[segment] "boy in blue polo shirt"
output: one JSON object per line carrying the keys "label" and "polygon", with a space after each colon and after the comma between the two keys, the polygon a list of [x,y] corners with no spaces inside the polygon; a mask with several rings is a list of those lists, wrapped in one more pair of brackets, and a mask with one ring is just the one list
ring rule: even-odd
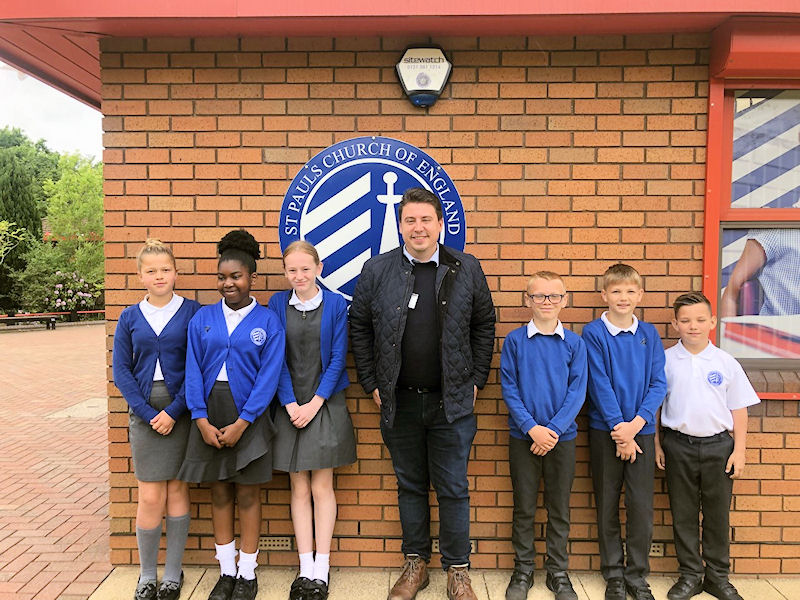
{"label": "boy in blue polo shirt", "polygon": [[542,271],[534,274],[528,283],[525,300],[533,315],[527,325],[511,331],[505,339],[501,356],[501,376],[503,396],[509,411],[509,456],[514,500],[512,542],[515,553],[515,568],[506,591],[506,600],[525,600],[533,581],[534,559],[534,520],[540,479],[543,475],[545,486],[544,501],[548,514],[546,538],[546,585],[555,595],[556,600],[578,600],[567,573],[568,564],[567,547],[570,525],[569,502],[575,467],[575,439],[577,431],[575,419],[585,400],[587,375],[585,345],[578,335],[564,329],[558,317],[567,300],[564,282],[557,273]]}
{"label": "boy in blue polo shirt", "polygon": [[[649,551],[653,529],[654,446],[655,416],[666,394],[665,356],[661,340],[654,326],[637,319],[634,312],[643,295],[641,275],[629,265],[617,264],[607,269],[603,277],[602,297],[609,310],[583,328],[582,336],[587,346],[588,374],[590,467],[597,507],[601,570],[606,582],[605,600],[625,600],[626,592],[637,600],[654,600],[646,579],[649,572]],[[623,549],[619,511],[619,501],[623,484],[625,489],[626,531],[626,553]]]}

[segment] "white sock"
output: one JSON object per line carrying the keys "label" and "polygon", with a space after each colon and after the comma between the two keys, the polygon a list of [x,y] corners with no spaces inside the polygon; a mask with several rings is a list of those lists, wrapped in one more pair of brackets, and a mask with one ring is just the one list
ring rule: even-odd
{"label": "white sock", "polygon": [[258,549],[255,553],[246,553],[240,550],[239,554],[238,569],[238,574],[237,576],[247,580],[252,580],[256,578],[255,571],[257,564]]}
{"label": "white sock", "polygon": [[329,554],[321,554],[317,553],[314,562],[313,575],[313,579],[323,580],[326,584],[328,583],[329,569]]}
{"label": "white sock", "polygon": [[299,553],[300,565],[300,577],[304,577],[308,579],[313,579],[314,569],[314,556],[312,551],[307,553]]}
{"label": "white sock", "polygon": [[237,554],[235,546],[235,541],[231,541],[230,543],[222,545],[215,544],[215,548],[216,552],[215,557],[220,563],[220,567],[221,575],[226,575],[236,577],[237,572],[236,567],[236,558]]}

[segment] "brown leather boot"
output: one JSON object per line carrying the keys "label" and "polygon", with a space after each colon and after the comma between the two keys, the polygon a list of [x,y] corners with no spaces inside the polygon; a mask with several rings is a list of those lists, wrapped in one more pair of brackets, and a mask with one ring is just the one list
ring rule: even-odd
{"label": "brown leather boot", "polygon": [[429,579],[426,562],[417,555],[406,555],[401,575],[395,583],[390,592],[387,600],[413,600],[418,592],[427,587],[429,583]]}
{"label": "brown leather boot", "polygon": [[467,566],[460,567],[452,566],[447,571],[447,586],[448,600],[478,600],[472,588]]}

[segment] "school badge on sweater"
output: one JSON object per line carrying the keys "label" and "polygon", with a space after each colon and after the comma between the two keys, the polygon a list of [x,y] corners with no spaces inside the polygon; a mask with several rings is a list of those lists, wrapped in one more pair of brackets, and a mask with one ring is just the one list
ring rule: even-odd
{"label": "school badge on sweater", "polygon": [[255,345],[259,346],[263,345],[266,340],[266,333],[264,329],[259,327],[260,328],[255,328],[250,331],[250,339]]}
{"label": "school badge on sweater", "polygon": [[372,256],[394,249],[402,243],[398,226],[397,206],[405,190],[414,187],[422,187],[434,193],[442,204],[444,226],[439,242],[458,250],[464,250],[466,226],[462,203],[455,186],[443,168],[425,152],[400,140],[378,136],[354,138],[340,142],[320,152],[301,168],[289,187],[283,202],[279,225],[281,250],[297,239],[306,240],[315,246],[324,265],[319,281],[325,288],[341,294],[350,302],[357,279],[365,262]]}

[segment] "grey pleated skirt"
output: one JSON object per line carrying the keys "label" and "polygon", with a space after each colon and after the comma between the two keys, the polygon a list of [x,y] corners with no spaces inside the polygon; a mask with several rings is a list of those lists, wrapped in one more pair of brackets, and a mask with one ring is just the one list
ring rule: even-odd
{"label": "grey pleated skirt", "polygon": [[[272,442],[275,432],[275,428],[269,415],[269,410],[265,412],[248,426],[235,446],[218,449],[205,443],[198,427],[194,423],[190,430],[186,455],[177,477],[181,480],[195,483],[221,481],[250,485],[265,483],[272,479]],[[217,381],[207,399],[208,419],[211,424],[218,428],[234,423],[239,416],[228,382]]]}
{"label": "grey pleated skirt", "polygon": [[[154,431],[149,423],[145,422],[129,410],[129,439],[135,474],[137,480],[146,482],[165,481],[176,479],[185,455],[191,423],[188,413],[184,413],[177,419],[171,432],[165,436]],[[159,412],[171,404],[172,399],[164,382],[155,380],[148,403]]]}
{"label": "grey pleated skirt", "polygon": [[305,428],[299,429],[292,424],[284,407],[278,405],[275,417],[276,436],[274,442],[274,470],[293,472],[336,467],[354,463],[356,459],[356,446],[352,421],[346,404],[344,391],[340,391],[324,402],[316,416]]}

